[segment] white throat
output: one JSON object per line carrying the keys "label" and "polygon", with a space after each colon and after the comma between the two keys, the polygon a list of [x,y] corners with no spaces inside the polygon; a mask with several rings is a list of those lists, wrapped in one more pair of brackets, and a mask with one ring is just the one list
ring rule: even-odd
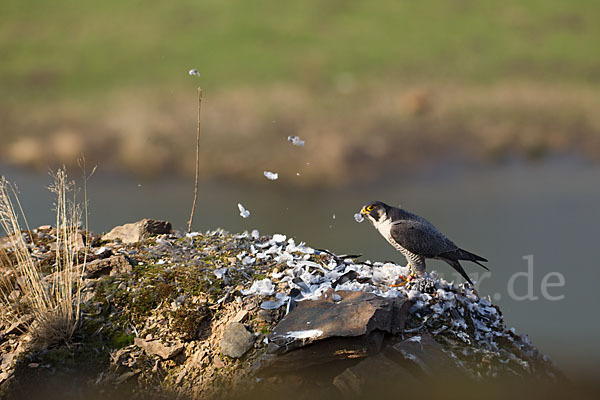
{"label": "white throat", "polygon": [[372,219],[370,219],[374,226],[379,232],[392,246],[398,250],[404,255],[406,256],[407,250],[404,248],[392,238],[391,233],[393,224],[391,220],[387,216],[383,216],[379,221],[375,221]]}
{"label": "white throat", "polygon": [[389,242],[393,244],[390,240],[391,240],[390,231],[391,233],[392,222],[387,216],[383,216],[378,220],[380,221],[371,220],[374,226],[385,239]]}

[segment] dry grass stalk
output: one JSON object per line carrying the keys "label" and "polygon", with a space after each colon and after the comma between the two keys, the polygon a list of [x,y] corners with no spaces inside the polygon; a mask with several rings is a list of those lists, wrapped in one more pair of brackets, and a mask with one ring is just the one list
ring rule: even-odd
{"label": "dry grass stalk", "polygon": [[197,198],[198,187],[199,171],[199,152],[200,132],[201,124],[200,120],[201,112],[202,92],[201,88],[198,88],[198,103],[197,126],[196,149],[195,179],[194,192],[193,202],[189,221],[188,222],[188,233],[191,232],[193,220]]}
{"label": "dry grass stalk", "polygon": [[[17,289],[17,284],[28,303],[28,307],[32,313],[46,314],[51,301],[48,293],[44,287],[41,275],[37,269],[27,247],[16,210],[25,218],[17,194],[17,189],[3,177],[0,182],[0,223],[13,249],[16,260],[16,265],[9,262],[8,266],[13,268],[12,273],[14,279],[5,278],[3,282],[7,290]],[[3,319],[16,317],[13,323],[21,317],[20,312],[21,308],[17,306],[19,302],[10,300],[11,292],[2,291]],[[25,219],[25,227],[30,231]]]}
{"label": "dry grass stalk", "polygon": [[[83,238],[79,230],[79,222],[82,215],[81,208],[77,202],[77,192],[74,182],[69,182],[65,170],[59,170],[54,176],[54,182],[49,189],[57,195],[56,208],[56,261],[51,275],[46,277],[39,271],[29,252],[19,221],[18,215],[24,216],[15,187],[3,178],[0,182],[0,224],[7,235],[12,238],[12,246],[17,263],[7,263],[8,257],[4,257],[4,265],[8,265],[12,277],[6,277],[3,273],[0,300],[2,307],[2,318],[7,322],[16,322],[26,314],[30,314],[34,317],[28,327],[32,336],[38,345],[48,345],[63,341],[68,343],[79,323],[82,285],[85,269],[86,247],[82,243]],[[83,252],[84,262],[82,268],[75,269],[79,252]],[[17,288],[17,282],[21,292],[17,300],[11,294]],[[25,227],[30,230],[25,220]]]}

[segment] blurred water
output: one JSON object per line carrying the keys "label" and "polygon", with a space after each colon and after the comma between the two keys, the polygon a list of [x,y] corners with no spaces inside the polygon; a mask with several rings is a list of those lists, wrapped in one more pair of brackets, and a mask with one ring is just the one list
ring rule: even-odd
{"label": "blurred water", "polygon": [[[357,182],[348,189],[309,191],[285,188],[283,178],[255,187],[226,182],[206,182],[201,184],[194,229],[205,230],[220,227],[235,232],[257,228],[263,234],[284,233],[319,248],[327,248],[338,253],[362,253],[367,259],[404,261],[400,254],[390,247],[368,223],[357,224],[352,217],[362,204],[375,199],[402,206],[427,218],[461,247],[488,258],[492,276],[481,280],[480,293],[491,296],[504,312],[507,324],[529,334],[535,344],[567,371],[593,373],[593,367],[600,365],[600,325],[596,293],[600,276],[600,263],[595,252],[600,233],[600,167],[563,159],[532,165],[515,164],[476,169],[460,167],[431,170],[411,176],[403,175],[386,177],[376,184],[366,185]],[[105,231],[116,225],[146,217],[170,220],[177,229],[185,229],[191,204],[193,187],[190,179],[166,178],[148,181],[102,173],[98,171],[88,185],[90,229],[97,232]],[[52,222],[52,195],[46,189],[51,177],[2,167],[0,173],[19,185],[22,203],[31,227]],[[515,300],[510,297],[508,284],[511,276],[528,268],[523,256],[533,255],[532,295],[538,300]],[[564,275],[565,286],[548,288],[548,293],[555,297],[564,296],[562,300],[552,301],[544,298],[541,287],[544,277],[553,271]],[[449,266],[438,261],[428,261],[428,269],[435,269],[449,279],[455,279]],[[528,282],[524,276],[514,280],[514,293],[520,296],[527,294]],[[252,213],[249,219],[241,219],[236,203],[241,203]],[[466,271],[474,278],[484,270],[465,262]],[[555,276],[548,279],[551,284],[559,280]]]}

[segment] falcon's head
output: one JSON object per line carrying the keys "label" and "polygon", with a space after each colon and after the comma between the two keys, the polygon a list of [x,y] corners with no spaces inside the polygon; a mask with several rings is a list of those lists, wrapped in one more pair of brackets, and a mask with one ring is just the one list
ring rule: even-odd
{"label": "falcon's head", "polygon": [[374,201],[369,203],[362,207],[360,213],[368,219],[371,223],[375,224],[380,223],[387,218],[387,212],[390,207],[386,204],[382,202],[378,201]]}

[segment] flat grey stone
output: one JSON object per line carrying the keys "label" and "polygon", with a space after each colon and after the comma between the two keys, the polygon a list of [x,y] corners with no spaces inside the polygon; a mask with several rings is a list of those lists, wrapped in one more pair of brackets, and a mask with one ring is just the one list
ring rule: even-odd
{"label": "flat grey stone", "polygon": [[107,241],[119,239],[124,243],[135,243],[140,241],[152,234],[166,234],[172,232],[172,227],[169,222],[150,219],[142,219],[142,220],[132,223],[125,224],[114,228],[109,232],[102,236],[102,240],[107,240]]}
{"label": "flat grey stone", "polygon": [[221,350],[223,354],[232,358],[241,358],[253,345],[256,337],[246,329],[243,324],[236,322],[231,322],[226,327],[222,338],[220,342]]}
{"label": "flat grey stone", "polygon": [[95,260],[90,262],[85,265],[85,274],[87,278],[97,278],[110,273],[110,275],[132,273],[132,267],[127,258],[122,255],[116,255],[107,258]]}
{"label": "flat grey stone", "polygon": [[[299,302],[297,307],[282,319],[277,325],[268,340],[276,345],[271,347],[270,352],[283,353],[314,342],[334,337],[353,337],[367,335],[376,330],[395,335],[403,331],[408,315],[408,311],[413,302],[405,299],[379,297],[371,293],[348,291],[329,292],[317,300]],[[341,297],[341,301],[333,301],[333,293]]]}

